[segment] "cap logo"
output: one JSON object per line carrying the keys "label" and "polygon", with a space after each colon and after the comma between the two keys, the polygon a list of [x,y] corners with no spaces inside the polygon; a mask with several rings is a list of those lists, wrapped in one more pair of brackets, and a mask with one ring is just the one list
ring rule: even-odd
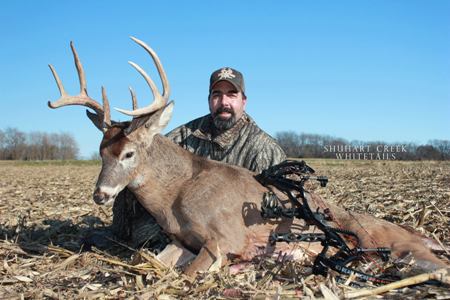
{"label": "cap logo", "polygon": [[236,77],[233,73],[233,71],[229,68],[223,68],[218,75],[219,78],[222,79],[232,79]]}

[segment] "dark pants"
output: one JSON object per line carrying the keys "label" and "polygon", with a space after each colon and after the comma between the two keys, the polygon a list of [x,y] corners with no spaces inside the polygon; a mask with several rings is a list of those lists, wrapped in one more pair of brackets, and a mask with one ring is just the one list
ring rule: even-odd
{"label": "dark pants", "polygon": [[115,200],[113,208],[113,215],[112,232],[116,237],[129,243],[132,247],[136,248],[143,247],[148,248],[155,252],[160,252],[170,241],[170,240],[157,223],[153,216],[142,207],[132,192],[126,188],[118,194]]}

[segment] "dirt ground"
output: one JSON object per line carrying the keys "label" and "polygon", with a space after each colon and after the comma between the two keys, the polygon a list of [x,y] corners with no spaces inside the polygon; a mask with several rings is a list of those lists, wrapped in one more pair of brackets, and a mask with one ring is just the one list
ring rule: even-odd
{"label": "dirt ground", "polygon": [[[245,299],[324,298],[343,297],[354,291],[352,287],[336,282],[333,273],[326,277],[311,275],[310,268],[290,263],[282,265],[269,261],[262,262],[237,275],[229,275],[227,271],[204,273],[192,281],[182,275],[178,271],[166,269],[145,249],[130,249],[125,245],[112,241],[111,249],[83,249],[83,239],[92,229],[109,226],[112,216],[111,208],[94,205],[92,194],[100,168],[100,163],[84,162],[0,162],[1,177],[0,186],[0,299],[115,299],[119,298],[142,299],[211,299]],[[450,248],[450,162],[351,161],[306,159],[318,175],[328,175],[329,181],[327,188],[321,188],[316,184],[310,187],[325,198],[353,211],[366,212],[393,222],[410,226]],[[393,291],[387,295],[390,299],[423,298],[450,299],[448,288],[435,285],[427,285]],[[448,254],[441,254],[442,259],[448,259]]]}

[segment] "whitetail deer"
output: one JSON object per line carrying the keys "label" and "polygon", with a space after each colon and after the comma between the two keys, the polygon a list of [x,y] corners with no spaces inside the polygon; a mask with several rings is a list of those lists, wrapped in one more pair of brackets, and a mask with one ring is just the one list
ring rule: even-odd
{"label": "whitetail deer", "polygon": [[[108,99],[102,87],[103,106],[98,103],[87,95],[84,71],[74,47],[71,42],[72,49],[80,83],[80,94],[72,97],[66,93],[54,68],[50,66],[61,94],[61,98],[48,104],[52,109],[68,105],[82,105],[93,109],[97,114],[87,112],[88,116],[103,133],[100,149],[102,160],[102,166],[93,197],[97,204],[110,204],[123,188],[128,187],[135,195],[144,208],[150,212],[165,231],[198,256],[184,271],[192,276],[197,270],[206,270],[219,256],[224,264],[228,256],[237,256],[247,261],[261,252],[278,251],[268,247],[268,237],[271,232],[287,232],[293,224],[306,227],[300,220],[284,219],[277,221],[268,221],[262,218],[260,212],[263,195],[268,189],[257,181],[254,173],[245,169],[210,160],[196,156],[178,146],[159,133],[168,123],[172,115],[173,102],[168,103],[170,89],[167,78],[159,59],[154,51],[142,41],[132,38],[150,54],[162,79],[163,91],[161,95],[150,77],[135,63],[129,62],[146,80],[155,98],[152,104],[143,108],[137,108],[135,95],[132,89],[133,111],[118,110],[123,113],[134,117],[131,122],[111,123]],[[447,267],[445,263],[432,254],[421,238],[398,226],[383,220],[369,216],[348,212],[309,193],[305,193],[312,209],[328,207],[333,214],[334,222],[344,229],[353,231],[359,236],[364,247],[390,247],[394,257],[401,257],[410,252],[426,270]],[[304,243],[296,250],[305,253],[318,253],[322,246]],[[291,246],[280,245],[285,250],[293,250]]]}

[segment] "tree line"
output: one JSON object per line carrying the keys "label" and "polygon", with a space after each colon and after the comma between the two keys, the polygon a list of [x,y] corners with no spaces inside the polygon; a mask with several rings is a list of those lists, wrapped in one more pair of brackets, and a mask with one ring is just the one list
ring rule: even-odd
{"label": "tree line", "polygon": [[0,160],[62,160],[77,159],[79,151],[79,149],[76,141],[72,135],[68,133],[58,133],[32,132],[26,133],[14,128],[7,128],[4,130],[0,130]]}
{"label": "tree line", "polygon": [[297,158],[309,158],[374,159],[419,160],[450,160],[450,140],[431,140],[424,145],[420,145],[413,143],[388,143],[381,141],[373,141],[369,142],[356,140],[351,141],[326,135],[299,133],[292,131],[284,131],[276,133],[275,138],[286,153],[288,157]]}
{"label": "tree line", "polygon": [[[380,141],[367,142],[363,141],[351,141],[326,135],[299,133],[292,131],[284,131],[276,133],[275,138],[286,153],[288,157],[299,158],[381,159],[412,160],[450,160],[450,140],[430,140],[426,145],[420,145],[413,143],[387,143]],[[79,150],[78,144],[72,135],[68,133],[23,132],[15,128],[7,128],[0,131],[0,160],[69,160],[78,158]],[[97,153],[94,158],[99,158]]]}

